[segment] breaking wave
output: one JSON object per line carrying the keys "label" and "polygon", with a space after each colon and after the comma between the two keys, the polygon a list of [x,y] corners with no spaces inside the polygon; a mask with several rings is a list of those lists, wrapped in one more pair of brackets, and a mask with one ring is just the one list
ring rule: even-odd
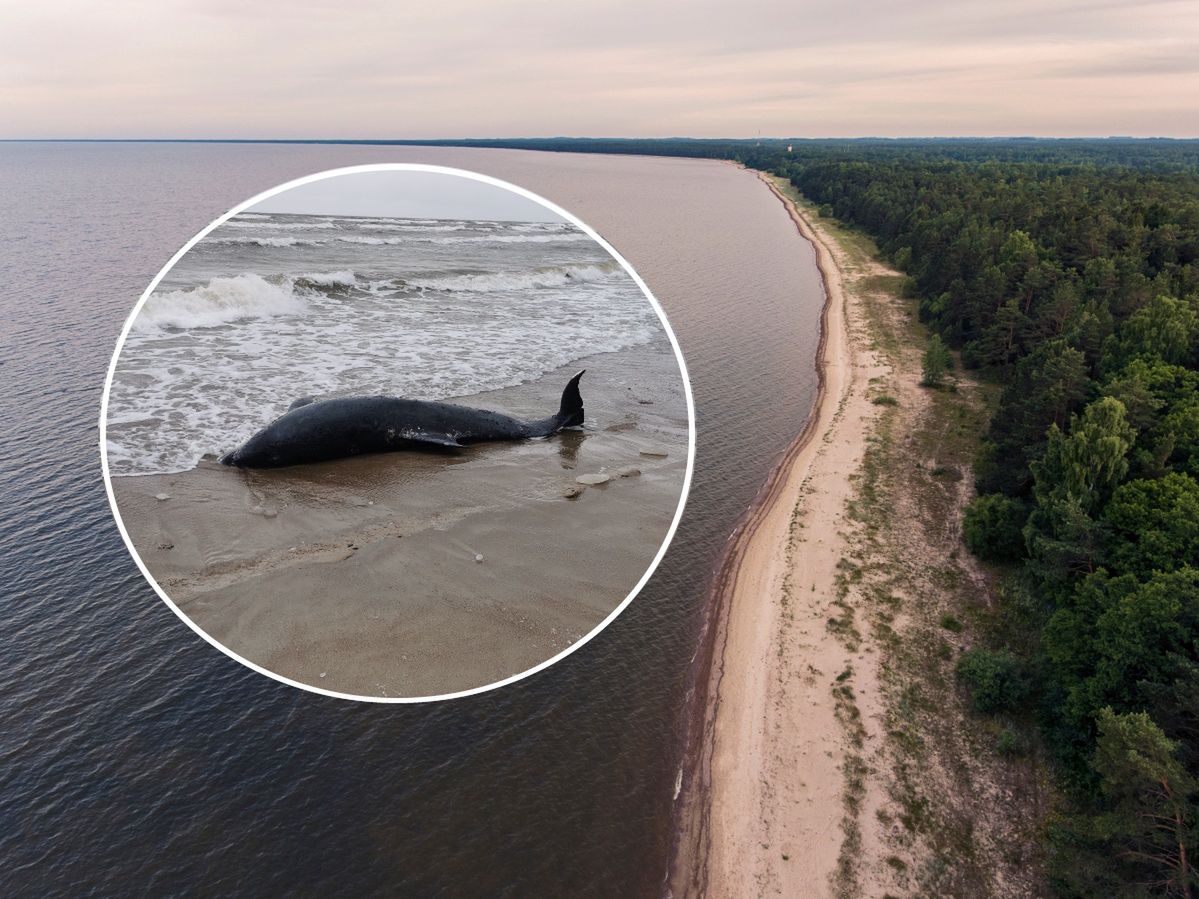
{"label": "breaking wave", "polygon": [[327,289],[353,287],[357,281],[354,273],[349,270],[329,273],[309,273],[292,277],[269,279],[251,273],[214,278],[204,285],[193,288],[152,294],[135,319],[132,330],[143,333],[173,329],[209,328],[244,320],[302,314],[315,294]]}

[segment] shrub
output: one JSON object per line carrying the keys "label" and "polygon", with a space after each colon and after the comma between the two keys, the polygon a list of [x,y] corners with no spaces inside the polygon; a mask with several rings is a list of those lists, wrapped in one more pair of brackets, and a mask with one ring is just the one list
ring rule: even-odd
{"label": "shrub", "polygon": [[956,667],[957,678],[970,692],[975,711],[986,714],[1014,711],[1020,707],[1028,697],[1030,688],[1027,676],[1020,661],[1008,652],[977,649],[964,652]]}
{"label": "shrub", "polygon": [[1021,558],[1026,550],[1022,532],[1028,516],[1027,508],[1021,501],[999,494],[980,495],[967,507],[963,522],[963,539],[968,549],[979,558],[994,561],[1012,561]]}
{"label": "shrub", "polygon": [[1005,727],[998,736],[996,742],[996,750],[1001,755],[1009,757],[1020,756],[1026,754],[1026,746],[1024,740],[1012,728]]}

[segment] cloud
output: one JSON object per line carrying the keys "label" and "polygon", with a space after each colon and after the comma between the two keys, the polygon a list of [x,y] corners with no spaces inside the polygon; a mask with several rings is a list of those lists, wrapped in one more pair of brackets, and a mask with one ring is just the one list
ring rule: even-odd
{"label": "cloud", "polygon": [[342,137],[349,138],[580,135],[663,136],[1019,134],[1199,134],[1199,7],[1186,0],[1031,0],[885,3],[674,0],[634,3],[627,0],[443,0],[430,4],[366,2],[347,7],[332,0],[259,0],[255,3],[178,0],[100,4],[51,1],[8,6],[0,16],[0,137]]}

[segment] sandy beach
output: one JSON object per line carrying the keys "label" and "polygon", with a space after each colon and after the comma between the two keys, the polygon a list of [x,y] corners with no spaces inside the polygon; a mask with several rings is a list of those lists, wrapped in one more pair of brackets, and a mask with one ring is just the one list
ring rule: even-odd
{"label": "sandy beach", "polygon": [[827,295],[818,363],[821,388],[805,428],[786,454],[734,541],[716,587],[710,672],[701,686],[703,721],[687,764],[680,833],[669,886],[673,897],[972,895],[1025,896],[1033,889],[1025,859],[1035,843],[1035,814],[1041,790],[1035,765],[1000,768],[987,761],[994,736],[970,716],[953,684],[953,658],[970,643],[957,618],[990,594],[987,578],[970,555],[959,551],[961,513],[972,494],[969,459],[986,410],[978,386],[961,376],[949,392],[919,388],[922,336],[899,292],[900,276],[880,263],[861,238],[797,205],[786,182],[761,174],[816,252]]}
{"label": "sandy beach", "polygon": [[711,896],[818,895],[835,867],[840,848],[842,727],[829,693],[829,681],[861,657],[849,651],[825,625],[836,593],[835,584],[845,550],[842,525],[854,473],[861,463],[865,435],[876,410],[863,389],[880,365],[851,332],[854,296],[845,291],[842,273],[829,248],[789,201],[787,205],[801,234],[815,246],[827,293],[820,353],[821,388],[806,427],[783,462],[761,505],[742,531],[726,584],[709,695],[714,713],[706,755],[708,846],[696,884],[698,893]]}
{"label": "sandy beach", "polygon": [[[555,409],[562,384],[582,367],[587,427],[538,441],[482,445],[454,453],[393,453],[277,470],[236,470],[206,460],[188,473],[113,478],[113,488],[127,529],[145,564],[182,611],[212,637],[241,656],[290,679],[338,692],[385,697],[434,695],[478,687],[525,671],[580,640],[611,613],[645,573],[674,519],[687,464],[688,426],[684,393],[671,347],[663,336],[649,345],[588,357],[531,383],[453,401],[535,418]],[[597,472],[611,476],[605,484],[581,487],[576,477]]]}

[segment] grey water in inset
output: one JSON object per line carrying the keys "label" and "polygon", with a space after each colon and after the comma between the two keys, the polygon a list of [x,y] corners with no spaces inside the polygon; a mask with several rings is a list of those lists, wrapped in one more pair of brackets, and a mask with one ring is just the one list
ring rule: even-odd
{"label": "grey water in inset", "polygon": [[[4,499],[0,560],[4,623],[0,638],[0,859],[0,895],[173,894],[488,896],[653,896],[663,890],[690,669],[713,572],[734,525],[809,412],[816,383],[814,360],[822,295],[814,260],[776,199],[749,172],[707,161],[481,150],[316,145],[4,144],[0,146],[0,272],[6,289],[0,297],[0,494]],[[160,602],[129,557],[110,514],[100,473],[97,422],[104,375],[123,322],[148,282],[187,239],[239,201],[289,179],[336,166],[396,160],[465,167],[521,184],[583,217],[637,268],[669,315],[690,369],[698,414],[698,446],[693,489],[675,541],[644,591],[610,627],[565,661],[506,689],[440,704],[396,707],[355,703],[302,692],[254,673],[205,644]]]}
{"label": "grey water in inset", "polygon": [[[591,237],[571,223],[444,220],[251,213],[235,216],[204,237],[170,269],[135,318],[117,366],[109,398],[107,444],[110,471],[116,475],[180,472],[192,468],[206,454],[220,454],[241,444],[302,393],[322,397],[381,394],[437,401],[525,383],[583,357],[647,343],[664,332],[655,312],[631,276]],[[407,173],[394,172],[400,186]]]}

